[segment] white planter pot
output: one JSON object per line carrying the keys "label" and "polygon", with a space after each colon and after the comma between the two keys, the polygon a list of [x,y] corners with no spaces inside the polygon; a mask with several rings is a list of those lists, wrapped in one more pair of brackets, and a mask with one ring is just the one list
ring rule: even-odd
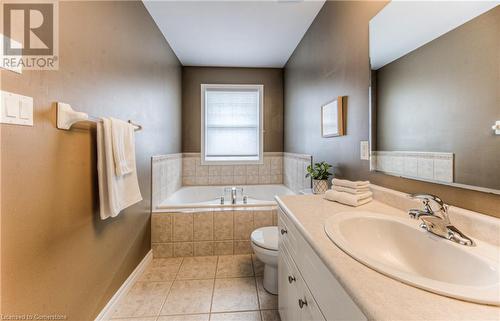
{"label": "white planter pot", "polygon": [[312,182],[313,189],[312,187],[312,189],[314,194],[324,194],[328,189],[328,180],[317,180],[313,179]]}

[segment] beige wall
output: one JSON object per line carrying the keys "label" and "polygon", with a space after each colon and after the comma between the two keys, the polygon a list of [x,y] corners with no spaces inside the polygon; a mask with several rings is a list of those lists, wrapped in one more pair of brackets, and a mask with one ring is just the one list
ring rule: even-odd
{"label": "beige wall", "polygon": [[182,142],[183,152],[200,152],[201,130],[201,103],[200,84],[264,84],[264,152],[283,152],[283,74],[282,69],[260,68],[225,68],[203,67],[183,67],[182,93]]}
{"label": "beige wall", "polygon": [[[500,217],[500,196],[493,195],[395,177],[369,172],[369,162],[360,160],[359,141],[368,140],[369,134],[368,90],[370,73],[368,55],[368,21],[384,6],[385,2],[351,1],[327,1],[296,49],[285,67],[284,77],[285,95],[285,151],[312,154],[315,161],[325,160],[334,164],[337,176],[353,179],[369,179],[374,183],[406,192],[426,192],[438,194],[448,203]],[[347,136],[322,139],[320,131],[320,106],[338,95],[348,95],[347,128]]]}
{"label": "beige wall", "polygon": [[[66,314],[69,320],[93,320],[110,298],[150,249],[150,156],[180,151],[181,93],[181,65],[141,2],[60,2],[60,69],[54,72],[25,71],[22,75],[1,71],[1,89],[34,97],[34,127],[1,125],[1,177],[2,309],[3,314]],[[63,132],[55,128],[55,100],[72,104],[76,109],[98,115],[132,119],[145,127],[136,137],[137,162],[140,186],[144,201],[128,209],[115,219],[99,220],[95,141],[95,126]]]}
{"label": "beige wall", "polygon": [[379,150],[390,151],[421,151],[450,152],[455,154],[455,182],[500,190],[500,137],[492,134],[491,126],[495,120],[500,119],[500,55],[500,6],[497,7],[438,38],[376,71],[378,84],[377,101],[378,127],[377,142]]}

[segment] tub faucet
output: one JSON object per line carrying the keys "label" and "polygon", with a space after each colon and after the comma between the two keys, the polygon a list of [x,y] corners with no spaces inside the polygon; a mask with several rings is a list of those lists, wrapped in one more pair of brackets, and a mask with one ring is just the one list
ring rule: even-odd
{"label": "tub faucet", "polygon": [[237,191],[236,187],[232,187],[231,190],[231,198],[232,204],[236,204],[237,198]]}
{"label": "tub faucet", "polygon": [[[430,194],[412,194],[409,198],[422,200],[423,206],[423,210],[417,209],[410,209],[408,213],[412,218],[416,219],[420,218],[422,222],[420,226],[422,228],[433,234],[463,245],[471,246],[475,245],[474,241],[468,237],[451,224],[448,213],[448,206],[437,196]],[[439,206],[437,212],[433,210],[429,203],[432,201]]]}

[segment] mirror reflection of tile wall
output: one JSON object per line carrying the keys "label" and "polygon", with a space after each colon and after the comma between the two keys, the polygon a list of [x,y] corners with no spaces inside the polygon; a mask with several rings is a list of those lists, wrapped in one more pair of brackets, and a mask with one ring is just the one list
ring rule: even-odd
{"label": "mirror reflection of tile wall", "polygon": [[[390,2],[370,23],[370,49],[371,55],[379,55],[371,62],[379,67],[372,71],[372,132],[372,169],[399,176],[500,193],[500,135],[496,135],[491,126],[500,118],[500,79],[497,74],[500,69],[500,42],[497,37],[500,32],[500,6],[486,8],[484,3],[431,3],[421,2],[409,4],[402,2]],[[477,9],[478,15],[412,51],[384,64],[380,64],[380,57],[391,52],[382,52],[383,48],[375,42],[385,34],[373,28],[387,28],[392,11],[402,14],[405,6],[428,6],[431,13],[435,6],[448,6],[449,16],[470,14],[474,6],[484,6]],[[415,32],[405,32],[405,37],[423,32],[421,26],[434,26],[433,22],[428,20],[426,24],[414,24]],[[408,19],[418,21],[418,9],[407,13]],[[404,38],[400,42],[407,43],[419,40]],[[428,15],[421,19],[430,19]]]}

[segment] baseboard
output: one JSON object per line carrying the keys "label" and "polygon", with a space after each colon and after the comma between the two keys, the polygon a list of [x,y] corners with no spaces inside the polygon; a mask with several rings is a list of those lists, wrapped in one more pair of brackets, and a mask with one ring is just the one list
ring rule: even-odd
{"label": "baseboard", "polygon": [[116,292],[99,314],[95,319],[95,321],[106,321],[110,319],[114,309],[115,305],[125,294],[129,289],[141,275],[142,273],[151,261],[153,257],[152,249],[150,250],[125,281],[122,285]]}

